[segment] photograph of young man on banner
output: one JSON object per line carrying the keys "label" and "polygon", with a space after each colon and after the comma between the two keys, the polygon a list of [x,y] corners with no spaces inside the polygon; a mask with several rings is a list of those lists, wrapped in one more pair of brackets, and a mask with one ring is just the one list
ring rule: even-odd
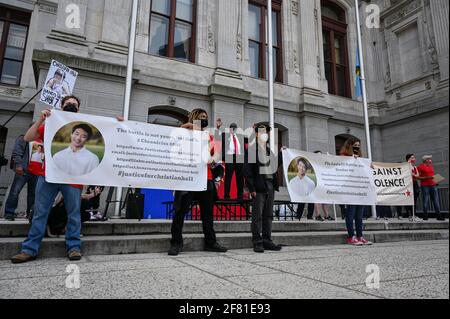
{"label": "photograph of young man on banner", "polygon": [[105,143],[99,130],[90,124],[82,122],[75,122],[67,125],[59,130],[53,139],[52,146],[52,153],[54,162],[57,167],[68,175],[77,176],[82,176],[90,173],[98,167],[105,153]]}
{"label": "photograph of young man on banner", "polygon": [[300,196],[307,196],[311,195],[314,191],[316,187],[316,175],[313,167],[311,163],[306,158],[302,157],[297,157],[291,164],[289,168],[289,177],[294,176],[290,181],[290,186],[293,192],[294,192]]}

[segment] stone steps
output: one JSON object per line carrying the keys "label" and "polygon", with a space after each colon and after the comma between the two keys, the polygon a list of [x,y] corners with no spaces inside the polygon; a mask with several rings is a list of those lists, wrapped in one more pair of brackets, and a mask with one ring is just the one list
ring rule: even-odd
{"label": "stone steps", "polygon": [[[114,220],[106,222],[87,223],[83,225],[82,233],[85,237],[92,236],[113,236],[170,234],[171,225],[171,221],[159,220],[145,220],[141,221],[123,220]],[[273,227],[273,232],[281,233],[290,232],[321,232],[346,231],[345,222],[341,221],[335,222],[286,221],[274,222]],[[401,221],[393,220],[388,223],[377,221],[365,221],[365,231],[409,230],[434,230],[449,229],[449,222],[439,222],[433,221],[413,223],[408,221]],[[0,238],[23,237],[27,236],[29,226],[27,222],[23,221],[9,222],[0,221]],[[215,224],[215,229],[217,233],[243,233],[250,232],[250,221],[217,221]],[[202,229],[201,222],[193,221],[186,221],[184,229],[184,233],[189,234],[202,234]]]}
{"label": "stone steps", "polygon": [[[93,236],[87,236],[83,238],[83,246],[82,251],[85,256],[98,255],[133,254],[144,253],[156,253],[165,252],[169,249],[170,234],[154,234],[153,235]],[[287,232],[273,232],[273,238],[277,243],[290,246],[309,246],[332,245],[341,245],[345,243],[346,235],[344,231],[325,231]],[[449,233],[448,229],[409,230],[386,230],[366,231],[365,236],[375,243],[381,243],[407,241],[449,240]],[[217,237],[219,242],[230,249],[247,249],[252,247],[251,236],[249,232],[239,233],[218,233]],[[44,239],[41,250],[40,257],[58,257],[65,256],[65,247],[64,238],[58,239]],[[7,260],[20,251],[21,244],[24,238],[0,238],[0,260]],[[184,234],[184,251],[201,251],[203,247],[203,235],[198,233]]]}

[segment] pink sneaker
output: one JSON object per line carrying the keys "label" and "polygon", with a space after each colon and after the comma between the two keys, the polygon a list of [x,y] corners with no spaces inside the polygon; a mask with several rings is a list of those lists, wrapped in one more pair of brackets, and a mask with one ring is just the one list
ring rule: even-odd
{"label": "pink sneaker", "polygon": [[351,237],[353,238],[349,238],[347,239],[347,243],[348,245],[357,246],[362,246],[363,244],[363,243],[359,241],[356,237]]}
{"label": "pink sneaker", "polygon": [[367,240],[363,237],[359,238],[357,238],[358,241],[362,243],[362,244],[366,246],[370,246],[374,244],[373,243]]}

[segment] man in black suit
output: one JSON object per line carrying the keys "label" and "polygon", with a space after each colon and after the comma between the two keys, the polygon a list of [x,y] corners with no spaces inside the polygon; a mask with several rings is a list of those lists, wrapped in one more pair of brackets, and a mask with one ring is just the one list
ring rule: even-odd
{"label": "man in black suit", "polygon": [[270,127],[264,124],[260,124],[255,128],[256,132],[256,144],[249,146],[248,154],[244,168],[244,173],[247,180],[247,185],[251,194],[252,200],[252,237],[255,253],[262,253],[266,250],[273,251],[279,251],[283,248],[272,241],[272,226],[274,210],[275,192],[279,191],[278,178],[277,170],[282,164],[281,152],[277,157],[270,151],[269,142],[269,137]]}
{"label": "man in black suit", "polygon": [[245,139],[241,136],[237,135],[236,133],[238,126],[234,123],[230,125],[230,133],[222,133],[222,140],[223,160],[226,164],[225,167],[225,199],[230,199],[230,195],[231,185],[234,172],[236,176],[237,193],[238,199],[243,199],[244,180],[243,169],[245,149]]}

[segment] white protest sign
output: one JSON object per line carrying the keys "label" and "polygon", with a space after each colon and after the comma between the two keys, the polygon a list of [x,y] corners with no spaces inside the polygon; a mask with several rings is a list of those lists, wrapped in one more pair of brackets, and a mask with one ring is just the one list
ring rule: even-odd
{"label": "white protest sign", "polygon": [[283,151],[284,172],[290,196],[293,203],[312,203],[335,204],[361,205],[370,206],[376,204],[376,192],[373,180],[373,173],[370,160],[362,158],[329,156],[330,155],[315,154],[289,149]]}
{"label": "white protest sign", "polygon": [[373,163],[374,183],[377,189],[377,204],[383,206],[414,206],[414,196],[413,181],[411,165],[408,163],[399,164],[381,163]]}
{"label": "white protest sign", "polygon": [[116,119],[58,111],[54,110],[45,123],[46,181],[53,183],[109,186],[116,187],[150,188],[155,189],[189,191],[203,191],[207,189],[207,162],[209,158],[209,133],[128,121],[119,123]]}
{"label": "white protest sign", "polygon": [[52,60],[50,67],[44,86],[42,90],[40,101],[56,109],[61,109],[61,102],[64,97],[72,95],[78,74],[76,71],[69,68],[63,64],[56,61]]}

